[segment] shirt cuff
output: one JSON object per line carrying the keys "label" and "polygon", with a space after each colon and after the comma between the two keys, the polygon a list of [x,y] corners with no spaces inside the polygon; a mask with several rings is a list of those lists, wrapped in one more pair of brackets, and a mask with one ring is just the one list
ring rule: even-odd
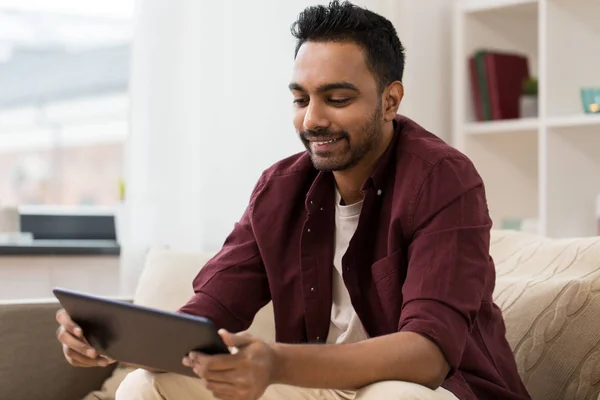
{"label": "shirt cuff", "polygon": [[408,331],[417,333],[429,339],[439,347],[450,367],[449,377],[453,374],[460,364],[465,346],[467,334],[469,329],[467,321],[462,315],[453,308],[434,300],[413,300],[403,307],[399,324],[399,331]]}

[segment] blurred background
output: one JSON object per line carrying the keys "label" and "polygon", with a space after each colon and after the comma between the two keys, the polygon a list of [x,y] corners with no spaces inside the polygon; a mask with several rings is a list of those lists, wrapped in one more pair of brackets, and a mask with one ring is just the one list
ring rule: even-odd
{"label": "blurred background", "polygon": [[[301,9],[316,2],[305,0],[175,0],[0,0],[0,281],[22,282],[25,292],[15,286],[3,297],[47,295],[49,282],[64,282],[54,276],[80,276],[66,282],[97,293],[132,292],[149,248],[162,245],[184,251],[216,251],[246,207],[249,194],[261,172],[277,160],[304,149],[292,128],[291,97],[287,88],[293,62],[294,40],[288,30]],[[405,98],[399,110],[471,157],[484,178],[495,228],[523,230],[551,237],[597,236],[600,211],[600,52],[596,52],[599,35],[600,4],[590,0],[363,0],[354,2],[380,13],[392,20],[406,49]],[[75,255],[97,262],[99,253],[112,265],[84,272],[77,264],[59,273],[43,265],[46,255]],[[40,286],[31,285],[32,264],[41,263],[38,272]]]}
{"label": "blurred background", "polygon": [[99,1],[100,7],[74,1],[4,1],[0,3],[0,198],[3,204],[35,205],[79,205],[110,206],[119,201],[117,183],[123,176],[124,146],[129,130],[129,95],[134,1]]}
{"label": "blurred background", "polygon": [[[114,399],[114,390],[127,371],[107,369],[76,369],[67,364],[55,337],[57,303],[51,292],[57,286],[173,311],[193,295],[191,281],[208,258],[218,250],[248,204],[249,196],[262,171],[276,161],[304,149],[292,125],[292,97],[287,87],[291,76],[295,43],[289,28],[303,8],[329,0],[0,0],[0,345],[9,351],[0,360],[0,399]],[[357,4],[384,15],[393,23],[406,49],[405,96],[399,110],[463,152],[473,161],[484,181],[493,227],[490,249],[497,271],[495,302],[501,306],[524,381],[536,399],[597,399],[598,330],[588,328],[598,314],[600,255],[600,0],[355,0]],[[23,347],[43,358],[21,357]],[[272,324],[274,319],[258,315],[257,321]]]}
{"label": "blurred background", "polygon": [[[217,251],[246,206],[250,192],[262,171],[276,161],[303,149],[292,126],[292,101],[287,87],[293,63],[294,40],[288,30],[300,11],[315,2],[304,0],[211,1],[189,0],[33,1],[0,1],[0,203],[6,211],[18,208],[21,236],[10,235],[10,228],[4,228],[4,263],[33,265],[23,254],[102,253],[117,256],[119,265],[99,271],[109,283],[117,273],[126,293],[134,289],[148,247],[165,245],[180,250]],[[451,137],[451,1],[431,0],[425,3],[408,0],[368,0],[356,2],[388,17],[394,23],[407,50],[406,98],[401,110],[442,137]],[[115,215],[114,233],[105,225]],[[27,295],[40,291],[28,284]],[[97,286],[75,282],[97,292]],[[105,282],[97,276],[91,282]],[[425,36],[419,31],[427,24]],[[27,274],[21,281],[30,282]]]}

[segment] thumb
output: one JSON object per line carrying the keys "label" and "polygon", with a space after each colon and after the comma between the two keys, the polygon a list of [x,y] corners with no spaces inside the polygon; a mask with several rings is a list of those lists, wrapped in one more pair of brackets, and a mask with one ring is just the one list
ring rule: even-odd
{"label": "thumb", "polygon": [[224,329],[220,329],[218,332],[227,347],[235,347],[239,348],[244,347],[254,342],[256,340],[252,336],[247,333],[243,332],[237,333],[238,334],[233,334],[229,332]]}

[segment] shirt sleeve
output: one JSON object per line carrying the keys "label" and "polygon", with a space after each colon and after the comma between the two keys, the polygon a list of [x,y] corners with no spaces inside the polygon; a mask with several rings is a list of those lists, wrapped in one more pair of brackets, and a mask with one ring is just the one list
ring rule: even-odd
{"label": "shirt sleeve", "polygon": [[193,282],[194,295],[184,306],[180,308],[178,312],[201,316],[209,319],[219,328],[224,328],[231,332],[239,332],[248,328],[257,312],[270,301],[270,293],[267,277],[253,230],[251,217],[255,199],[262,185],[262,177],[253,191],[250,202],[242,217],[235,225],[233,230],[226,239],[222,248],[200,271]]}
{"label": "shirt sleeve", "polygon": [[460,364],[468,335],[477,316],[489,280],[494,279],[494,269],[489,252],[491,222],[489,215],[483,182],[471,162],[465,157],[452,157],[438,162],[425,180],[416,200],[413,218],[413,238],[408,250],[408,267],[406,279],[402,289],[403,301],[399,330],[419,333],[437,344],[450,366],[450,376]]}

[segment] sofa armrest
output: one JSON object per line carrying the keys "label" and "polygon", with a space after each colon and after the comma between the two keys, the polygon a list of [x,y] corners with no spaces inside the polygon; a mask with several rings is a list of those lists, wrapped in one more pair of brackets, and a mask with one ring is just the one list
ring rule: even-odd
{"label": "sofa armrest", "polygon": [[2,388],[2,395],[13,400],[45,400],[49,399],[80,400],[89,392],[100,388],[102,384],[111,374],[114,366],[103,368],[77,368],[68,364],[63,355],[61,347],[56,338],[57,325],[55,318],[56,311],[61,307],[56,300],[34,300],[30,301],[0,301],[0,345],[2,349],[0,360],[0,388]]}

